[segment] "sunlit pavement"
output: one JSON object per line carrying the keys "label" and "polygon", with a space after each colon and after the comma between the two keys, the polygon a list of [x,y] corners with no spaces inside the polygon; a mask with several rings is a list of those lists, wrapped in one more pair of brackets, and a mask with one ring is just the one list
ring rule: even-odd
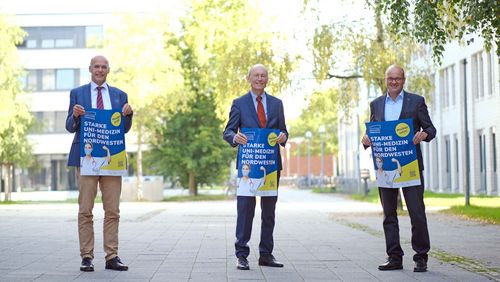
{"label": "sunlit pavement", "polygon": [[[440,254],[447,254],[449,258],[463,258],[451,263],[436,259],[437,255],[432,255],[429,260],[429,271],[425,273],[413,273],[412,252],[409,240],[410,230],[408,217],[400,218],[403,247],[405,251],[404,270],[385,272],[377,271],[377,265],[385,261],[385,248],[381,225],[382,218],[380,205],[351,201],[340,195],[313,194],[307,190],[294,190],[281,188],[277,209],[274,256],[286,265],[282,269],[259,267],[257,263],[260,225],[260,214],[257,210],[251,242],[250,271],[236,270],[234,254],[235,201],[171,203],[121,203],[120,243],[119,255],[130,268],[128,272],[117,272],[104,269],[104,255],[102,249],[102,205],[96,203],[95,212],[96,232],[95,261],[95,272],[83,273],[79,271],[79,263],[76,216],[78,204],[0,205],[0,281],[233,281],[240,280],[275,281],[487,281],[499,279],[500,259],[500,227],[465,221],[457,218],[430,212],[428,216],[433,250]],[[470,264],[477,264],[478,268],[474,271]]]}

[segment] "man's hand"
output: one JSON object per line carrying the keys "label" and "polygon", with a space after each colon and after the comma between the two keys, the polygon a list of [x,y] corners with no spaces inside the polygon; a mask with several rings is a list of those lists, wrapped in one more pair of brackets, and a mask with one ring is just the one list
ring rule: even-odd
{"label": "man's hand", "polygon": [[413,139],[413,143],[416,145],[420,143],[421,141],[425,140],[428,136],[428,134],[426,132],[420,131],[416,133]]}
{"label": "man's hand", "polygon": [[364,135],[362,138],[362,144],[365,146],[370,147],[371,145],[371,141],[368,136],[369,135]]}
{"label": "man's hand", "polygon": [[245,145],[247,142],[247,137],[242,133],[240,132],[235,135],[234,140],[233,142],[237,144]]}
{"label": "man's hand", "polygon": [[73,114],[74,118],[78,118],[78,117],[83,115],[85,114],[85,110],[81,105],[75,104],[73,108]]}
{"label": "man's hand", "polygon": [[124,104],[122,111],[122,112],[124,116],[130,115],[134,112],[133,111],[131,107],[127,102],[126,104]]}
{"label": "man's hand", "polygon": [[285,133],[281,132],[277,138],[276,141],[278,144],[282,144],[286,142],[287,141],[287,137]]}

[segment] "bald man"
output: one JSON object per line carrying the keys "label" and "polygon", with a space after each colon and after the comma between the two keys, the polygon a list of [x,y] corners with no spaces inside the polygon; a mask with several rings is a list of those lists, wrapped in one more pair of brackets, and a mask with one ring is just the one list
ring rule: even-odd
{"label": "bald man", "polygon": [[120,109],[123,116],[125,133],[131,129],[133,112],[131,107],[128,103],[128,98],[126,93],[117,88],[109,86],[105,81],[110,70],[108,60],[103,56],[96,56],[91,59],[89,69],[91,76],[91,82],[70,91],[70,102],[66,124],[66,129],[71,133],[75,133],[68,160],[68,166],[76,167],[77,178],[79,191],[78,204],[79,202],[78,223],[80,254],[82,261],[79,270],[89,272],[95,270],[92,262],[94,258],[93,208],[98,185],[101,191],[103,207],[105,212],[103,228],[104,233],[105,269],[124,271],[128,270],[128,266],[124,265],[118,256],[118,230],[120,213],[119,204],[122,180],[120,176],[88,176],[80,175],[80,117],[85,114],[86,109],[102,109],[107,110]]}
{"label": "bald man", "polygon": [[[427,263],[430,244],[423,197],[424,193],[423,160],[420,145],[422,141],[429,142],[436,136],[436,130],[429,116],[428,110],[423,97],[403,90],[405,82],[405,74],[404,69],[396,65],[390,65],[385,73],[385,79],[387,90],[386,94],[373,100],[370,104],[370,122],[389,121],[412,118],[413,122],[414,134],[413,142],[416,146],[417,155],[420,172],[421,182],[419,186],[406,187],[402,189],[409,214],[411,219],[412,231],[412,247],[415,252],[413,258],[415,265],[414,272],[427,272]],[[397,201],[399,189],[379,187],[379,195],[383,208],[384,217],[383,224],[388,260],[377,268],[381,271],[403,269],[402,258],[404,254],[400,244],[399,229],[397,214]],[[372,144],[366,134],[361,140],[366,149]]]}
{"label": "bald man", "polygon": [[[284,146],[288,138],[288,133],[286,127],[282,101],[264,92],[268,82],[268,72],[265,66],[258,64],[251,67],[246,78],[250,86],[250,91],[246,94],[234,100],[231,108],[227,125],[223,134],[224,139],[233,147],[246,144],[248,138],[242,133],[238,131],[242,128],[261,128],[278,129],[282,132],[278,135],[277,143]],[[249,242],[251,233],[256,201],[255,197],[237,196],[237,218],[236,231],[235,254],[237,258],[237,269],[244,270],[249,270],[249,263],[247,259],[250,249],[247,243]],[[260,201],[261,207],[261,235],[259,247],[259,251],[260,255],[258,263],[262,266],[277,267],[283,267],[283,265],[275,259],[272,253],[274,245],[273,236],[273,232],[275,224],[275,208],[277,200],[277,196],[270,197],[261,197]],[[278,183],[282,167],[281,158],[278,153]]]}

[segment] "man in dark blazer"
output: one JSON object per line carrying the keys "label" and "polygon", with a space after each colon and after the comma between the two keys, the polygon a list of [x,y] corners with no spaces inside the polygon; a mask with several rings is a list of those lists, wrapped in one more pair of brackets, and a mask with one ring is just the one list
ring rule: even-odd
{"label": "man in dark blazer", "polygon": [[[413,122],[414,134],[413,142],[416,146],[417,157],[420,171],[421,185],[408,187],[402,189],[409,214],[411,219],[412,231],[412,247],[415,252],[413,259],[415,263],[414,272],[425,272],[427,268],[428,253],[430,249],[430,244],[423,198],[424,193],[423,162],[420,142],[424,141],[429,142],[436,136],[436,130],[429,116],[428,110],[423,97],[403,90],[405,75],[403,68],[396,65],[392,65],[386,70],[385,79],[388,93],[370,102],[370,121],[377,122],[411,118]],[[388,256],[387,262],[379,266],[379,270],[403,269],[402,258],[404,254],[400,244],[399,229],[397,214],[397,201],[399,189],[379,187],[379,195],[383,208],[384,218],[383,223],[386,245],[386,252]],[[366,149],[372,144],[366,134],[361,140]]]}
{"label": "man in dark blazer", "polygon": [[104,236],[104,250],[106,254],[105,268],[123,271],[129,268],[123,264],[117,254],[118,248],[119,204],[121,190],[121,176],[90,176],[80,175],[80,124],[81,116],[85,114],[85,109],[121,109],[123,117],[125,133],[131,129],[133,112],[131,107],[128,103],[128,98],[126,93],[117,88],[109,86],[106,82],[106,78],[109,72],[109,65],[107,59],[102,56],[97,56],[91,59],[89,70],[91,74],[91,82],[70,91],[70,102],[66,124],[66,129],[71,133],[75,133],[68,160],[68,165],[76,168],[79,191],[78,204],[79,202],[78,225],[81,262],[80,271],[94,271],[93,261],[94,254],[93,208],[98,184],[101,191],[103,207],[105,212],[103,228]]}
{"label": "man in dark blazer", "polygon": [[[251,67],[247,76],[251,89],[248,93],[234,100],[232,104],[227,125],[223,134],[224,139],[233,147],[247,143],[247,137],[242,133],[238,131],[242,128],[263,128],[278,129],[282,132],[278,135],[277,143],[284,146],[288,138],[288,133],[286,127],[282,101],[266,93],[265,90],[268,80],[268,73],[266,68],[262,64],[258,64]],[[250,239],[255,209],[256,201],[255,197],[237,196],[237,217],[235,251],[237,259],[237,268],[243,270],[249,270],[249,264],[247,258],[251,249],[247,244]],[[259,247],[260,256],[258,265],[274,267],[283,267],[283,264],[277,261],[272,254],[274,245],[273,238],[273,232],[275,224],[275,208],[277,200],[277,196],[270,197],[261,197],[261,235]],[[280,156],[278,153],[278,184],[282,165]]]}

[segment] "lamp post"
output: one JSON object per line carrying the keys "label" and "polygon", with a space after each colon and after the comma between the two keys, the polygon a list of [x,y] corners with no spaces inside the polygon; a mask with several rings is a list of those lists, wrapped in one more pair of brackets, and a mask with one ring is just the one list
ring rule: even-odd
{"label": "lamp post", "polygon": [[311,188],[311,170],[310,153],[310,144],[312,136],[312,135],[311,131],[307,131],[305,134],[305,137],[308,141],[307,151],[308,153],[308,167],[307,180],[307,184],[308,188]]}
{"label": "lamp post", "polygon": [[324,187],[323,186],[324,172],[324,134],[326,131],[325,127],[326,126],[322,125],[318,128],[319,136],[320,134],[321,148],[321,164],[320,183],[320,188]]}
{"label": "lamp post", "polygon": [[287,173],[287,177],[290,177],[290,151],[291,145],[292,144],[288,143],[285,145],[286,153],[286,159],[287,165],[286,163]]}
{"label": "lamp post", "polygon": [[300,188],[301,164],[300,166],[301,157],[300,150],[300,146],[303,141],[303,138],[301,137],[297,137],[299,138],[295,138],[294,140],[297,145],[297,172],[296,187]]}

